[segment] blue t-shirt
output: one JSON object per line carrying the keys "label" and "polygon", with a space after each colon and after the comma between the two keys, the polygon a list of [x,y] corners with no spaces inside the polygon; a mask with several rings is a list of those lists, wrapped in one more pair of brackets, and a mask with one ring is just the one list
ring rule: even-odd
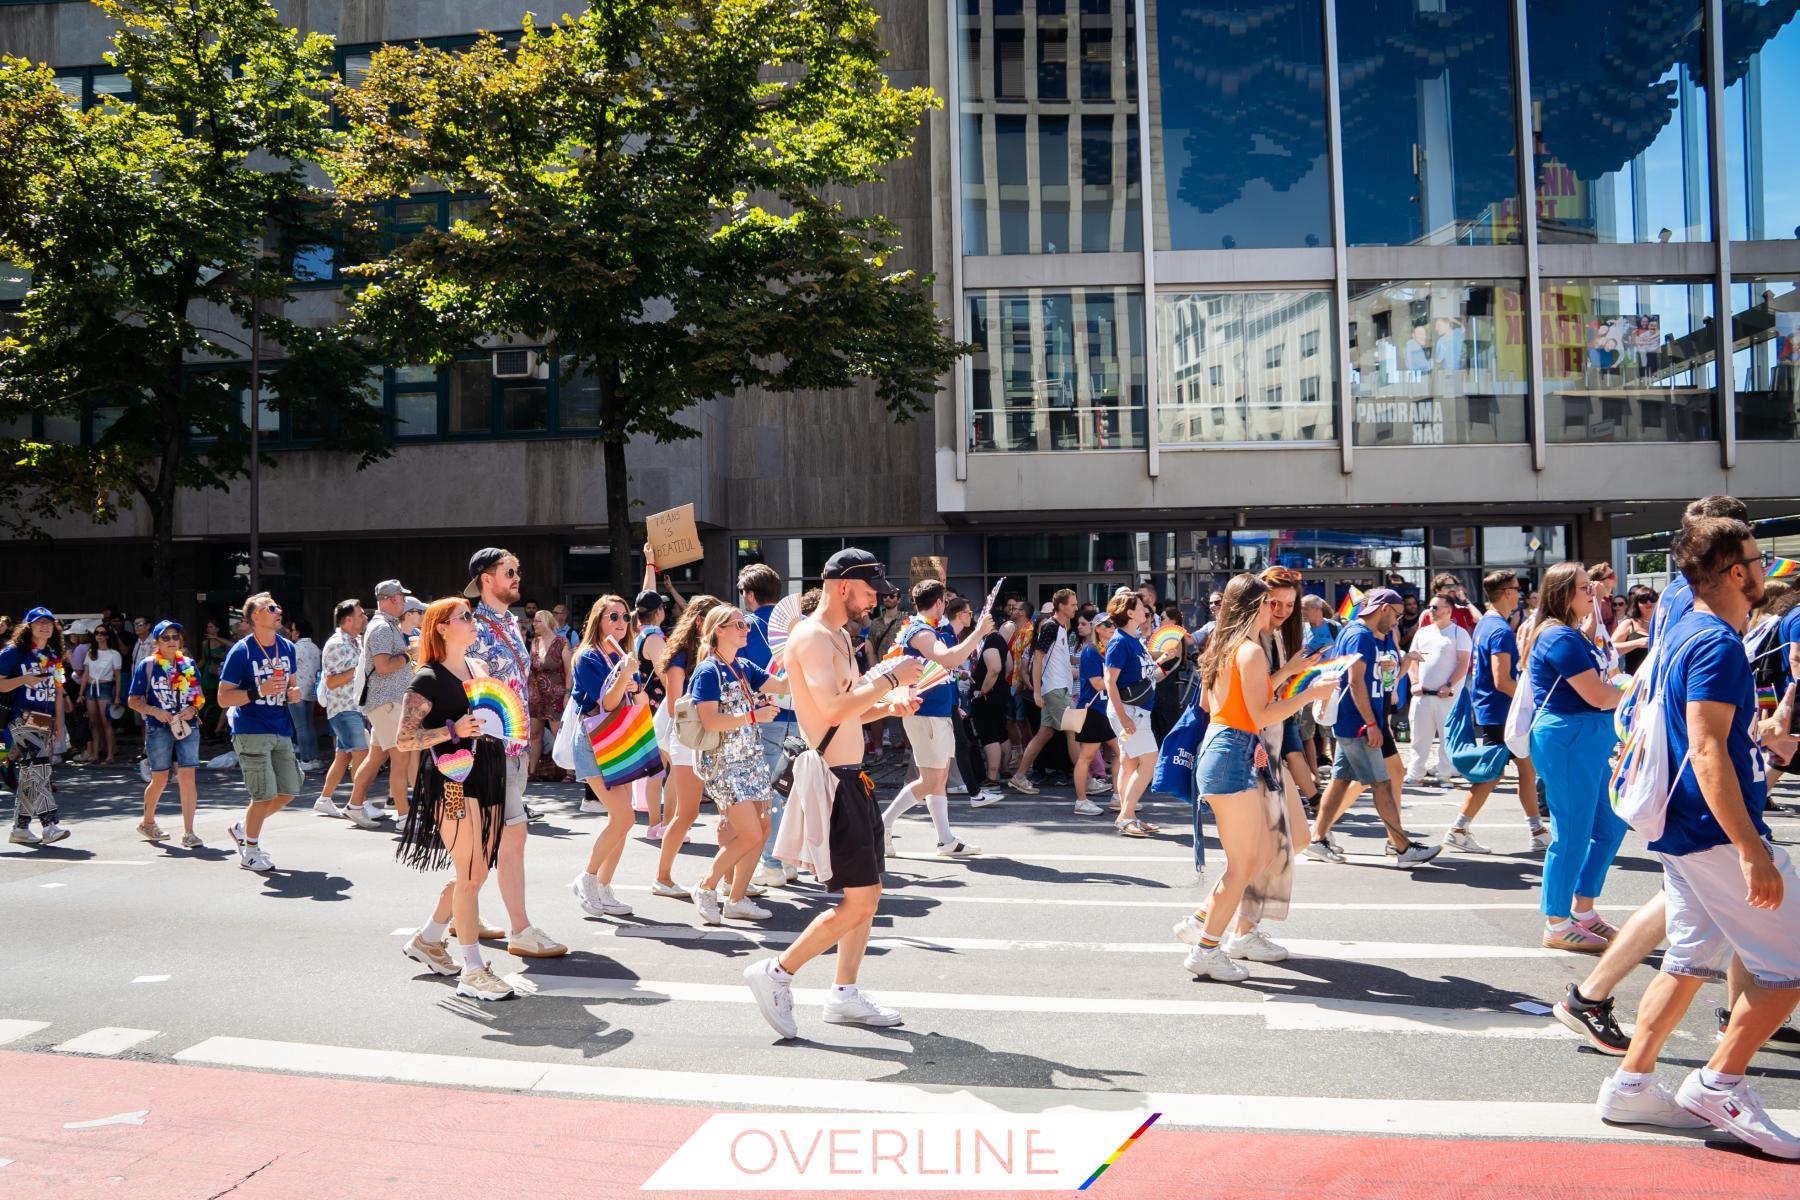
{"label": "blue t-shirt", "polygon": [[1672,629],[1683,618],[1694,610],[1694,598],[1691,586],[1684,575],[1676,572],[1667,587],[1662,593],[1654,610],[1646,648],[1653,648],[1664,631]]}
{"label": "blue t-shirt", "polygon": [[1104,677],[1105,661],[1102,652],[1089,643],[1080,650],[1078,669],[1078,692],[1076,707],[1087,708],[1097,705],[1104,714],[1107,700],[1104,690],[1095,687],[1091,680]]}
{"label": "blue t-shirt", "polygon": [[[950,717],[954,709],[957,689],[947,681],[921,693],[921,705],[916,715],[926,717]],[[898,641],[907,656],[922,659],[926,657],[912,644],[921,634],[931,634],[941,645],[950,646],[955,644],[955,637],[947,628],[935,629],[914,616],[906,625],[899,636]]]}
{"label": "blue t-shirt", "polygon": [[143,659],[133,672],[127,695],[145,697],[148,703],[172,714],[179,712],[180,707],[170,682],[171,674],[158,665],[155,655]]}
{"label": "blue t-shirt", "polygon": [[1147,677],[1152,663],[1142,643],[1137,637],[1119,629],[1109,642],[1104,655],[1104,665],[1108,668],[1117,668],[1119,672],[1116,684],[1122,694],[1129,689],[1142,683]]}
{"label": "blue t-shirt", "polygon": [[1792,670],[1792,647],[1800,641],[1800,606],[1788,612],[1779,623],[1776,637],[1762,648],[1764,652],[1779,656],[1782,672],[1782,687],[1795,682]]}
{"label": "blue t-shirt", "polygon": [[729,696],[737,697],[742,691],[739,680],[752,691],[760,690],[769,678],[768,672],[745,656],[739,656],[735,662],[736,674],[718,657],[708,657],[694,670],[690,692],[696,704],[709,701],[722,703]]}
{"label": "blue t-shirt", "polygon": [[1492,657],[1500,653],[1510,656],[1510,680],[1517,681],[1519,670],[1519,650],[1515,632],[1506,620],[1492,613],[1482,616],[1475,629],[1473,652],[1473,672],[1471,698],[1475,723],[1484,726],[1498,726],[1504,724],[1512,697],[1499,689],[1492,670]]}
{"label": "blue t-shirt", "polygon": [[[54,713],[59,687],[53,673],[36,682],[25,685],[7,694],[15,712],[31,712],[49,715]],[[49,649],[21,651],[14,646],[7,646],[0,654],[0,678],[17,678],[46,663],[52,657]]]}
{"label": "blue t-shirt", "polygon": [[279,671],[291,680],[294,674],[295,652],[293,644],[277,633],[273,648],[265,648],[255,641],[254,635],[248,635],[234,644],[228,652],[220,676],[221,682],[241,688],[250,696],[250,703],[227,709],[233,735],[271,734],[287,737],[294,736],[293,724],[287,709],[285,692],[279,692],[267,697],[259,695],[259,683]]}
{"label": "blue t-shirt", "polygon": [[1585,672],[1595,671],[1606,681],[1606,663],[1604,653],[1579,632],[1562,625],[1546,625],[1538,635],[1532,647],[1527,665],[1537,709],[1547,712],[1568,715],[1606,711],[1595,707],[1582,698],[1569,681]]}
{"label": "blue t-shirt", "polygon": [[1335,638],[1329,622],[1322,621],[1316,626],[1309,626],[1304,636],[1303,653],[1311,653],[1331,647],[1334,643]]}
{"label": "blue t-shirt", "polygon": [[[572,691],[581,714],[592,715],[600,708],[600,702],[612,684],[616,666],[623,659],[591,646],[578,650],[574,658]],[[621,707],[626,702],[622,698]]]}
{"label": "blue t-shirt", "polygon": [[669,691],[669,697],[671,704],[682,695],[686,695],[691,688],[692,683],[688,652],[684,649],[676,652],[672,655],[664,669],[665,680],[670,670],[681,670],[684,674],[683,690],[679,692]]}
{"label": "blue t-shirt", "polygon": [[1754,682],[1740,635],[1714,614],[1690,612],[1667,629],[1668,649],[1658,676],[1664,678],[1663,709],[1668,735],[1670,772],[1678,771],[1667,809],[1664,833],[1649,845],[1650,850],[1678,856],[1729,844],[1729,839],[1708,808],[1691,764],[1682,764],[1689,747],[1686,705],[1691,701],[1712,701],[1735,706],[1727,741],[1727,752],[1749,815],[1760,836],[1767,838],[1770,830],[1762,815],[1768,791],[1766,765],[1750,731],[1757,715]]}
{"label": "blue t-shirt", "polygon": [[740,660],[746,660],[767,671],[772,652],[768,639],[768,622],[774,606],[765,604],[754,612],[745,614],[749,624],[746,642],[738,656]]}
{"label": "blue t-shirt", "polygon": [[[1381,638],[1359,619],[1347,622],[1333,645],[1330,657],[1359,656],[1364,662],[1364,685],[1367,689],[1375,725],[1379,727],[1383,723],[1388,697],[1397,683],[1399,654],[1392,636]],[[1340,702],[1334,732],[1338,738],[1352,740],[1362,737],[1366,725],[1353,697],[1345,695]],[[1347,673],[1341,686],[1347,688],[1351,685]]]}

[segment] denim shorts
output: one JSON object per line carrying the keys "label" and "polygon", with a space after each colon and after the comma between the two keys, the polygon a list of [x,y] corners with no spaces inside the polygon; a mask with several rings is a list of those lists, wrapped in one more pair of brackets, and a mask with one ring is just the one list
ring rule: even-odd
{"label": "denim shorts", "polygon": [[151,717],[146,722],[145,739],[145,753],[152,773],[163,773],[169,771],[172,765],[184,769],[190,769],[198,766],[200,746],[198,727],[191,728],[188,736],[177,741],[166,723]]}
{"label": "denim shorts", "polygon": [[1283,729],[1280,756],[1285,759],[1288,755],[1299,755],[1304,753],[1303,737],[1298,716],[1287,718],[1283,723]]}
{"label": "denim shorts", "polygon": [[351,709],[330,717],[328,723],[336,752],[351,754],[369,749],[366,723],[360,711]]}
{"label": "denim shorts", "polygon": [[1196,791],[1201,796],[1233,794],[1251,790],[1257,786],[1254,753],[1259,739],[1256,735],[1215,722],[1207,727],[1195,764]]}
{"label": "denim shorts", "polygon": [[1352,738],[1340,736],[1337,742],[1337,751],[1333,766],[1333,779],[1343,778],[1367,786],[1374,786],[1388,781],[1389,777],[1380,747],[1372,747],[1361,737]]}

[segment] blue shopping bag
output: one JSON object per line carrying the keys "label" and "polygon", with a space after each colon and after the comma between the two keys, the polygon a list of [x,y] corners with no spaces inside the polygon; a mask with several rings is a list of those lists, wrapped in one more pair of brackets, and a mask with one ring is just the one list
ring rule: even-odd
{"label": "blue shopping bag", "polygon": [[1510,759],[1510,753],[1504,744],[1488,744],[1479,740],[1472,708],[1472,674],[1460,689],[1445,724],[1443,743],[1456,770],[1472,784],[1487,783],[1499,779]]}

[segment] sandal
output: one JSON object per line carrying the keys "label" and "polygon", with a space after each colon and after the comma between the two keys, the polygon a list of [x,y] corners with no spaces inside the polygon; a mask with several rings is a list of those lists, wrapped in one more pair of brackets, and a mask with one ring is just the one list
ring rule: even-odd
{"label": "sandal", "polygon": [[1155,834],[1160,833],[1161,829],[1159,825],[1138,818],[1138,824],[1149,834]]}
{"label": "sandal", "polygon": [[1115,822],[1115,827],[1120,834],[1127,837],[1142,838],[1149,836],[1148,832],[1140,821],[1135,819],[1128,821]]}

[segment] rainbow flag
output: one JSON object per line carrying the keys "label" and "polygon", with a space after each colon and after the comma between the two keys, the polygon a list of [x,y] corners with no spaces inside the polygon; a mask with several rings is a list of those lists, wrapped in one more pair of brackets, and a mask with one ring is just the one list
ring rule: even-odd
{"label": "rainbow flag", "polygon": [[1147,1120],[1098,1167],[1078,1189],[1085,1191],[1133,1145],[1161,1116],[1161,1112],[1153,1112]]}
{"label": "rainbow flag", "polygon": [[1339,678],[1356,662],[1360,659],[1359,655],[1352,654],[1326,660],[1297,674],[1281,685],[1276,694],[1276,699],[1290,699],[1298,695],[1324,678]]}
{"label": "rainbow flag", "polygon": [[1336,613],[1337,617],[1340,621],[1346,622],[1355,618],[1365,594],[1352,584],[1348,590]]}
{"label": "rainbow flag", "polygon": [[636,780],[659,774],[663,769],[656,742],[650,705],[637,704],[583,718],[584,726],[604,783],[610,789],[625,786]]}
{"label": "rainbow flag", "polygon": [[1772,560],[1771,564],[1765,574],[1765,579],[1780,579],[1792,577],[1800,573],[1800,560],[1776,557]]}
{"label": "rainbow flag", "polygon": [[1757,693],[1757,700],[1760,713],[1765,716],[1772,714],[1778,705],[1780,697],[1774,685],[1758,686]]}

